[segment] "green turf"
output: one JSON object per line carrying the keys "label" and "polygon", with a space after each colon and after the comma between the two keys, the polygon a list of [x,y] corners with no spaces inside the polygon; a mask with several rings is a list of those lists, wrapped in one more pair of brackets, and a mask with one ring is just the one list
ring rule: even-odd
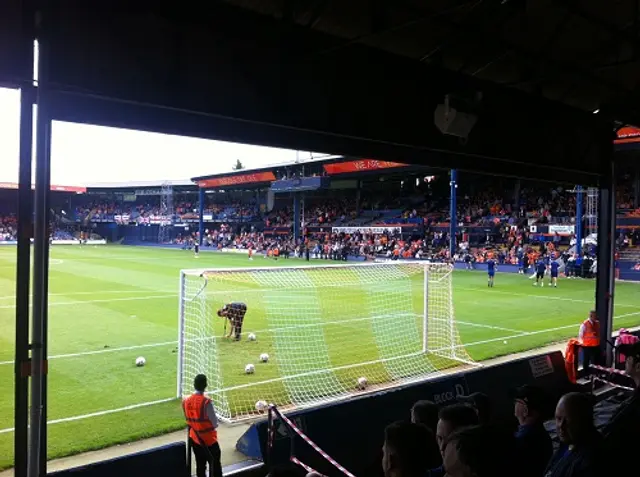
{"label": "green turf", "polygon": [[[244,255],[203,253],[196,261],[190,252],[148,248],[55,246],[51,250],[49,328],[49,355],[53,356],[92,352],[98,353],[52,358],[50,362],[49,420],[55,420],[171,398],[176,392],[176,350],[178,295],[178,270],[186,268],[205,267],[281,266],[261,257],[249,263]],[[472,358],[478,360],[536,347],[575,335],[580,323],[593,305],[594,281],[561,279],[559,289],[533,287],[527,277],[498,273],[495,289],[486,288],[485,273],[460,271],[454,274],[454,305],[461,338]],[[172,401],[76,421],[49,424],[48,456],[53,458],[180,429],[183,425],[178,404]],[[0,438],[0,469],[12,466],[13,440],[13,379],[14,326],[15,247],[1,247],[0,252]],[[234,386],[255,379],[277,378],[278,372],[277,353],[269,339],[260,335],[254,344],[219,342],[225,386]],[[640,284],[618,283],[616,290],[615,327],[640,325]],[[350,311],[367,304],[363,296],[337,287],[322,299],[323,305],[343,302]],[[339,339],[328,337],[327,344],[332,365],[366,358],[351,348],[341,347]],[[266,350],[275,357],[269,365],[258,365],[255,376],[246,376],[238,366]],[[244,328],[260,330],[267,326],[257,310]],[[370,327],[360,331],[364,341],[375,339],[376,331]],[[140,354],[148,360],[145,367],[137,368],[132,364]],[[290,260],[289,264],[306,265],[303,261]],[[123,347],[137,347],[129,350],[111,351]],[[147,344],[155,344],[147,348],[136,348]]]}

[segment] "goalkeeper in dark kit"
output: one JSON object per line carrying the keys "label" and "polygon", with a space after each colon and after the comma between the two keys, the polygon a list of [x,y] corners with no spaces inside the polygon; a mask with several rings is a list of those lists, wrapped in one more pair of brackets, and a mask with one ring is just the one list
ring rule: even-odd
{"label": "goalkeeper in dark kit", "polygon": [[[229,338],[233,336],[235,341],[240,341],[243,321],[247,311],[247,307],[246,304],[239,302],[233,302],[225,305],[217,311],[217,315],[228,320],[230,330],[225,336],[225,338]],[[225,323],[225,329],[226,327],[226,321]]]}

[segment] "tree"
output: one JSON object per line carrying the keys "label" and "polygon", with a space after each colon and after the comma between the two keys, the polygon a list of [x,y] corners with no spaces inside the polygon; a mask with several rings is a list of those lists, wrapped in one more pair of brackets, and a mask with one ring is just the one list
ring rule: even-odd
{"label": "tree", "polygon": [[235,164],[232,168],[232,170],[236,171],[244,169],[244,165],[242,163],[239,159],[237,159]]}

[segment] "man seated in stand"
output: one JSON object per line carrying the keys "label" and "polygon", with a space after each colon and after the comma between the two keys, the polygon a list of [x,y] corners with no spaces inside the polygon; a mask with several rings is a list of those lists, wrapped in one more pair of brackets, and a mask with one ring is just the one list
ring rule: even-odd
{"label": "man seated in stand", "polygon": [[[464,404],[452,404],[441,409],[439,413],[439,418],[436,430],[436,440],[441,452],[444,453],[444,443],[449,436],[456,431],[471,426],[478,425],[479,421],[477,411],[471,406]],[[433,468],[426,473],[427,477],[442,477],[446,474],[443,466]]]}
{"label": "man seated in stand", "polygon": [[515,442],[517,457],[520,467],[522,477],[541,477],[553,453],[552,441],[544,426],[544,416],[546,397],[542,389],[531,385],[525,385],[516,389],[514,395],[515,401],[514,414],[519,423],[519,427],[515,434]]}
{"label": "man seated in stand", "polygon": [[[573,392],[564,395],[557,404],[555,415],[557,433],[561,444],[559,448],[552,457],[545,471],[544,477],[599,477],[607,475],[616,475],[604,471],[603,438],[594,425],[593,396],[577,392]],[[625,459],[627,456],[620,455]]]}
{"label": "man seated in stand", "polygon": [[429,465],[427,456],[425,451],[432,436],[425,426],[417,424],[399,421],[386,427],[384,437],[382,467],[385,477],[424,477]]}

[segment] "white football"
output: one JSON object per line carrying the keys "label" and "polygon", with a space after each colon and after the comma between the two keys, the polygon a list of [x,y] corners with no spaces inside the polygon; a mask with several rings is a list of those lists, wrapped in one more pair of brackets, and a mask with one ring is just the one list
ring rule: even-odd
{"label": "white football", "polygon": [[264,363],[268,362],[269,358],[269,355],[266,353],[262,353],[260,356],[260,361]]}
{"label": "white football", "polygon": [[262,412],[266,411],[268,407],[268,406],[267,402],[263,400],[260,400],[256,402],[255,407],[257,411]]}
{"label": "white football", "polygon": [[360,377],[357,381],[357,388],[361,390],[364,390],[367,386],[368,382],[366,378],[364,377]]}
{"label": "white football", "polygon": [[247,364],[245,367],[245,373],[248,374],[253,374],[255,371],[255,366],[252,364]]}
{"label": "white football", "polygon": [[248,340],[251,341],[256,341],[257,338],[255,334],[253,333],[249,333],[248,336]]}
{"label": "white football", "polygon": [[136,366],[141,367],[145,365],[146,363],[146,359],[143,357],[137,357],[135,361]]}

